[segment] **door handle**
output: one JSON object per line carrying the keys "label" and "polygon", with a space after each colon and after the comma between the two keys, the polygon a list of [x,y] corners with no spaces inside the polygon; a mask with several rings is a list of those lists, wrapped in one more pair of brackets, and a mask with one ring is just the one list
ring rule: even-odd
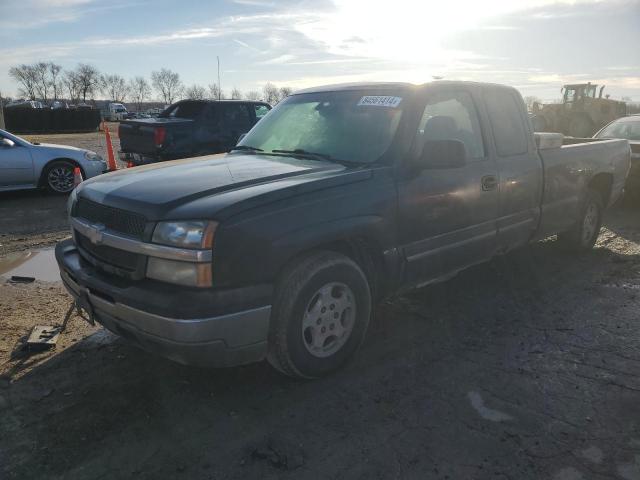
{"label": "door handle", "polygon": [[494,190],[498,187],[498,182],[496,176],[492,175],[489,175],[482,177],[481,182],[483,191],[489,191]]}

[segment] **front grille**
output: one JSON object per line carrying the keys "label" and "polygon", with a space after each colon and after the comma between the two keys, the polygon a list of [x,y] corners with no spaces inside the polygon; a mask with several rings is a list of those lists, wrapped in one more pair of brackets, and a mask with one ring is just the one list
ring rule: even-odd
{"label": "front grille", "polygon": [[76,231],[75,234],[77,245],[87,253],[99,261],[116,267],[131,273],[138,271],[141,261],[144,261],[144,256],[123,250],[118,249],[105,245],[97,245],[92,243],[88,238]]}
{"label": "front grille", "polygon": [[143,239],[146,223],[146,218],[142,215],[130,212],[120,209],[104,205],[85,199],[79,198],[74,211],[74,216],[83,218],[92,223],[101,224],[111,230],[122,233],[141,239]]}

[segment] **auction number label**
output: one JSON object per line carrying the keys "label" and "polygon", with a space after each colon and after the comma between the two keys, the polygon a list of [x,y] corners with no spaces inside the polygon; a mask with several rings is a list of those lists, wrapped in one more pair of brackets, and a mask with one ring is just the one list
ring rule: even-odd
{"label": "auction number label", "polygon": [[376,106],[394,108],[398,106],[402,100],[402,97],[392,96],[363,96],[360,100],[357,105],[360,106]]}

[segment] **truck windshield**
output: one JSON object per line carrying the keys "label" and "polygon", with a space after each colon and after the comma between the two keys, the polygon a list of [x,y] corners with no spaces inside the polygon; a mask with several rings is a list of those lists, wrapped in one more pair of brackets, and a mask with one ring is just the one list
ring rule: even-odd
{"label": "truck windshield", "polygon": [[362,163],[374,162],[380,158],[390,146],[398,127],[406,99],[403,101],[402,93],[375,95],[360,91],[342,91],[292,95],[280,103],[253,128],[238,145],[262,150],[266,153],[281,151],[312,152],[316,155],[331,159]]}

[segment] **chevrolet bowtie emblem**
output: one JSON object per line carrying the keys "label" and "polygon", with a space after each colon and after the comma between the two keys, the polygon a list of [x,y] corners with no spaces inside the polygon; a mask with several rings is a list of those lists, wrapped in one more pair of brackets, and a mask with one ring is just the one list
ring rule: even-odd
{"label": "chevrolet bowtie emblem", "polygon": [[87,236],[92,243],[97,245],[102,243],[103,237],[103,233],[106,227],[100,223],[96,225],[92,225],[87,232]]}

